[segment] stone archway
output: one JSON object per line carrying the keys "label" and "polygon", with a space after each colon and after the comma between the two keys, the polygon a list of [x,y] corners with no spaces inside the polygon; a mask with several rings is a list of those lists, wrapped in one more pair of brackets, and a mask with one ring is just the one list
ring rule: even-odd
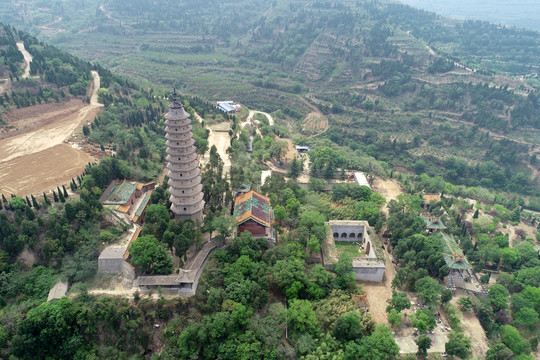
{"label": "stone archway", "polygon": [[341,235],[342,240],[343,239],[346,239],[347,237],[347,233],[343,232]]}
{"label": "stone archway", "polygon": [[357,237],[356,236],[355,233],[350,233],[349,238],[353,239]]}
{"label": "stone archway", "polygon": [[365,254],[369,256],[369,255],[371,248],[371,243],[368,241],[366,245],[366,249]]}
{"label": "stone archway", "polygon": [[338,239],[339,237],[339,233],[338,232],[334,232],[333,235],[334,239]]}

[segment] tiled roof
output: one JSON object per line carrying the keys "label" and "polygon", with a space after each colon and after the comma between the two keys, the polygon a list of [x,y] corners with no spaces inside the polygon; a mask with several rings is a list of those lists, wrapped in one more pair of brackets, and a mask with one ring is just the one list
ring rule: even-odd
{"label": "tiled roof", "polygon": [[436,230],[442,230],[447,229],[446,227],[440,219],[422,217],[426,225],[426,228]]}
{"label": "tiled roof", "polygon": [[452,237],[444,233],[440,232],[438,234],[439,241],[443,247],[443,256],[446,263],[449,268],[458,270],[471,269],[471,267],[459,246]]}
{"label": "tiled roof", "polygon": [[110,205],[122,205],[126,203],[135,191],[137,186],[128,182],[124,181],[120,184],[115,185],[111,192],[107,197],[104,203]]}
{"label": "tiled roof", "polygon": [[235,201],[234,215],[238,224],[240,224],[250,219],[255,221],[266,227],[270,227],[272,219],[271,218],[270,199],[252,190],[237,197]]}

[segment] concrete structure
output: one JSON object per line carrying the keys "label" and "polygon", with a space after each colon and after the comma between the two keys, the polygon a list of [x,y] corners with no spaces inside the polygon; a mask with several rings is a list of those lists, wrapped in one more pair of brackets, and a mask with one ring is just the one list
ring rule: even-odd
{"label": "concrete structure", "polygon": [[217,108],[222,111],[231,114],[237,113],[241,112],[242,108],[240,104],[236,103],[233,101],[218,101],[217,104]]}
{"label": "concrete structure", "polygon": [[355,279],[360,280],[378,282],[382,282],[384,276],[385,266],[384,254],[377,238],[376,242],[372,241],[368,231],[370,225],[365,221],[331,220],[326,225],[331,229],[326,240],[322,243],[323,261],[325,267],[330,268],[337,262],[339,257],[336,245],[336,241],[350,242],[358,244],[359,254],[363,253],[363,256],[354,257],[352,260],[353,269],[355,273]]}
{"label": "concrete structure", "polygon": [[141,291],[145,291],[154,290],[160,288],[169,292],[187,295],[194,295],[196,291],[199,279],[201,275],[209,255],[216,248],[223,245],[223,241],[211,240],[205,244],[192,261],[187,262],[183,269],[179,269],[179,274],[163,275],[146,275],[140,276],[134,281],[133,286],[139,287]]}
{"label": "concrete structure", "polygon": [[191,122],[187,113],[177,99],[176,90],[173,94],[173,101],[169,107],[169,111],[165,116],[167,155],[166,159],[168,172],[170,191],[171,210],[176,219],[184,220],[190,218],[196,222],[202,223],[204,204],[198,156],[193,137]]}
{"label": "concrete structure", "polygon": [[311,148],[307,146],[297,145],[296,144],[295,148],[298,153],[308,152],[312,150]]}
{"label": "concrete structure", "polygon": [[108,246],[102,251],[98,259],[98,272],[105,274],[121,274],[126,278],[130,280],[135,280],[135,270],[132,265],[128,263],[129,251],[129,247],[133,241],[134,241],[138,238],[141,229],[135,225],[133,235],[124,244]]}
{"label": "concrete structure", "polygon": [[270,199],[267,197],[252,190],[251,190],[236,197],[235,201],[234,214],[238,227],[238,234],[248,230],[255,237],[260,237],[269,239],[273,239],[274,236],[272,227],[273,219],[273,212],[270,206]]}
{"label": "concrete structure", "polygon": [[371,187],[366,176],[363,172],[355,172],[354,175],[354,177],[359,186],[366,186],[371,189]]}
{"label": "concrete structure", "polygon": [[60,299],[66,295],[68,288],[68,283],[60,280],[57,281],[57,282],[49,292],[47,300],[49,303],[49,301],[56,300]]}

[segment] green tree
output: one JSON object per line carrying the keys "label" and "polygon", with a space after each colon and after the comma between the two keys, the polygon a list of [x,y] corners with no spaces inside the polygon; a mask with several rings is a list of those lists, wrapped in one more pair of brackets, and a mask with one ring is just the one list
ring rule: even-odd
{"label": "green tree", "polygon": [[496,343],[498,344],[495,344],[487,351],[486,356],[486,360],[512,360],[514,357],[514,355],[510,349],[505,345],[501,343]]}
{"label": "green tree", "polygon": [[463,312],[471,310],[474,306],[474,304],[472,298],[468,296],[463,296],[458,300],[458,304]]}
{"label": "green tree", "polygon": [[471,353],[471,339],[462,333],[463,332],[452,331],[449,337],[450,337],[449,341],[445,345],[445,350],[447,354],[453,356],[457,357],[461,359],[466,359],[470,357]]}
{"label": "green tree", "polygon": [[312,235],[308,241],[307,244],[307,246],[311,253],[317,253],[320,251],[321,245],[319,239],[314,235]]}
{"label": "green tree", "polygon": [[505,266],[512,267],[517,264],[520,259],[520,256],[517,250],[513,248],[504,248],[499,251],[501,258],[502,262]]}
{"label": "green tree", "polygon": [[45,302],[29,311],[26,316],[20,323],[18,327],[16,336],[12,340],[13,351],[14,355],[20,358],[25,359],[66,358],[73,358],[75,354],[78,350],[84,349],[85,345],[83,334],[79,332],[79,326],[77,323],[77,311],[68,298],[65,297],[61,299],[53,302]]}
{"label": "green tree", "polygon": [[517,329],[512,326],[508,325],[503,325],[503,332],[501,336],[502,342],[516,355],[523,353],[530,353],[530,344],[522,339],[520,334]]}
{"label": "green tree", "polygon": [[361,323],[361,319],[358,313],[354,311],[351,311],[343,315],[338,318],[335,324],[333,332],[335,338],[343,342],[352,341],[358,340],[364,335],[363,330]]}
{"label": "green tree", "polygon": [[411,305],[406,293],[400,292],[394,290],[392,294],[392,298],[388,299],[387,302],[389,304],[386,309],[387,313],[388,312],[392,309],[394,309],[399,313],[405,309],[410,309]]}
{"label": "green tree", "polygon": [[159,243],[157,239],[150,235],[140,237],[133,242],[129,249],[131,257],[131,264],[142,268],[144,272],[159,274],[170,274],[172,271],[172,261],[170,255],[164,245]]}
{"label": "green tree", "polygon": [[212,221],[212,228],[216,230],[222,237],[227,238],[232,235],[232,219],[230,216],[226,215],[222,215],[222,216],[215,217]]}
{"label": "green tree", "polygon": [[412,322],[412,326],[417,329],[421,334],[427,330],[432,331],[436,325],[436,321],[434,313],[428,309],[418,310],[417,309],[416,313],[411,316]]}
{"label": "green tree", "polygon": [[439,303],[442,290],[443,289],[439,282],[430,277],[425,277],[420,279],[415,282],[415,288],[418,294],[419,298],[427,304],[435,306]]}
{"label": "green tree", "polygon": [[294,157],[290,164],[289,169],[286,176],[292,179],[296,179],[300,174],[302,170],[302,163],[296,158],[298,157]]}
{"label": "green tree", "polygon": [[289,258],[282,260],[278,260],[272,270],[274,280],[284,292],[289,299],[297,298],[299,293],[304,287],[307,282],[307,276],[305,272],[303,259],[295,258]]}
{"label": "green tree", "polygon": [[395,308],[391,308],[387,315],[387,319],[389,323],[393,326],[398,327],[401,325],[402,317],[403,317],[401,313],[396,310]]}
{"label": "green tree", "polygon": [[427,356],[427,351],[431,346],[432,342],[430,338],[426,335],[423,334],[418,337],[415,341],[415,342],[418,347],[417,356],[422,358]]}
{"label": "green tree", "polygon": [[362,354],[362,360],[385,360],[393,358],[399,354],[399,347],[395,342],[389,328],[383,325],[378,325],[373,333],[369,336],[365,336],[361,339],[360,346],[360,350],[357,354]]}
{"label": "green tree", "polygon": [[60,202],[64,203],[65,202],[65,198],[61,191],[59,187],[57,185],[57,189],[58,197],[60,201]]}
{"label": "green tree", "polygon": [[338,259],[338,262],[334,266],[334,270],[337,275],[336,282],[337,287],[343,290],[353,291],[356,287],[355,273],[352,266],[352,260],[349,256],[345,254],[341,254]]}
{"label": "green tree", "polygon": [[294,330],[301,332],[314,332],[317,330],[317,326],[318,322],[310,302],[306,300],[293,299],[289,301],[289,307],[287,310],[287,321],[290,327]]}
{"label": "green tree", "polygon": [[521,309],[517,312],[513,314],[514,321],[514,325],[518,327],[522,327],[526,328],[530,330],[534,330],[539,321],[539,317],[537,312],[531,308],[526,307]]}
{"label": "green tree", "polygon": [[447,289],[443,289],[441,293],[441,302],[444,304],[449,302],[452,298],[452,294],[451,290]]}
{"label": "green tree", "polygon": [[498,284],[494,284],[488,288],[488,295],[490,302],[493,307],[494,311],[496,312],[500,310],[508,308],[508,303],[509,293],[503,286]]}

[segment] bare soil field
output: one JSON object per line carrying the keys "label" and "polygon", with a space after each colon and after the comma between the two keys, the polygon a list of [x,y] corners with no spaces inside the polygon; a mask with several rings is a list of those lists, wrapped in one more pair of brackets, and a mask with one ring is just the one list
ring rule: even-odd
{"label": "bare soil field", "polygon": [[[6,120],[13,130],[3,132],[0,137],[0,192],[7,194],[26,195],[32,193],[38,194],[70,180],[81,173],[88,162],[93,162],[98,159],[74,146],[69,146],[66,142],[74,132],[89,120],[93,120],[102,105],[97,103],[96,90],[94,90],[90,105],[77,98],[63,103],[40,105],[14,110],[3,115]],[[99,74],[93,72],[94,78],[93,89],[99,88],[100,84]]]}
{"label": "bare soil field", "polygon": [[[473,346],[472,345],[473,358],[479,359],[484,358],[489,348],[489,345],[486,337],[485,332],[476,316],[474,315],[472,311],[467,311],[469,312],[461,313],[461,322],[463,326],[464,333],[471,338]],[[461,296],[459,296],[456,294],[451,301],[452,304],[457,307],[457,302]]]}
{"label": "bare soil field", "polygon": [[368,299],[370,312],[373,318],[376,323],[381,323],[388,325],[386,309],[387,305],[387,300],[392,297],[392,291],[391,287],[392,281],[395,275],[395,270],[394,265],[391,260],[391,257],[386,250],[384,250],[385,260],[385,273],[382,283],[368,282],[360,282],[363,286],[363,288],[366,293]]}
{"label": "bare soil field", "polygon": [[385,197],[387,202],[381,210],[386,216],[388,214],[388,210],[387,205],[390,200],[395,200],[399,194],[404,193],[404,191],[396,180],[390,179],[384,180],[380,178],[376,178],[372,186],[373,190],[377,192]]}

